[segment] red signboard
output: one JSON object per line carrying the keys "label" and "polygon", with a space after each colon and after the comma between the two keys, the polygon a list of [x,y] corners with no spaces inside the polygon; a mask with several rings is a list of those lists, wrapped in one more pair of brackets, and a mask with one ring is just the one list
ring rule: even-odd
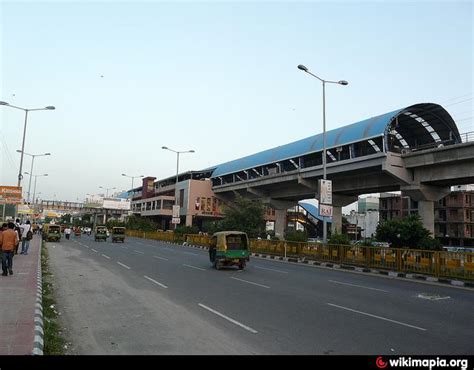
{"label": "red signboard", "polygon": [[0,186],[0,204],[17,204],[22,203],[22,189],[21,187],[11,186]]}

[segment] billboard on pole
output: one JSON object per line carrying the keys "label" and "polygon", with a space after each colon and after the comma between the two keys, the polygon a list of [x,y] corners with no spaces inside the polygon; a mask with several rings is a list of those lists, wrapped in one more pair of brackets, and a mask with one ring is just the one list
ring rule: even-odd
{"label": "billboard on pole", "polygon": [[18,204],[22,203],[22,189],[21,187],[13,186],[0,186],[0,204]]}
{"label": "billboard on pole", "polygon": [[131,208],[131,204],[130,200],[126,199],[118,198],[104,198],[102,208],[108,209],[125,210],[130,210]]}
{"label": "billboard on pole", "polygon": [[319,202],[323,204],[327,204],[331,205],[332,203],[332,181],[330,180],[326,180],[320,179],[319,182]]}

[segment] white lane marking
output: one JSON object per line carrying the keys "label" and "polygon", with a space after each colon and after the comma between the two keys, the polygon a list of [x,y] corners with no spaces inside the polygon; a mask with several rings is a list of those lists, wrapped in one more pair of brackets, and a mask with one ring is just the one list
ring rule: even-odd
{"label": "white lane marking", "polygon": [[327,303],[328,305],[342,309],[357,313],[371,317],[401,325],[412,328],[422,331],[426,331],[427,329],[415,326],[409,324],[394,320],[375,315],[356,310],[349,308],[337,305],[331,303]]}
{"label": "white lane marking", "polygon": [[124,246],[120,246],[121,248],[128,249],[128,248]]}
{"label": "white lane marking", "polygon": [[206,270],[198,267],[196,267],[191,265],[183,264],[183,266],[199,270],[204,271]]}
{"label": "white lane marking", "polygon": [[195,255],[199,255],[198,254],[190,252],[183,251],[185,252],[182,252],[185,254],[194,255],[197,256]]}
{"label": "white lane marking", "polygon": [[156,284],[164,288],[168,288],[167,286],[145,275],[144,278],[149,279],[147,280],[151,281]]}
{"label": "white lane marking", "polygon": [[121,263],[122,262],[117,262],[118,264],[128,269],[132,269],[130,267],[126,265]]}
{"label": "white lane marking", "polygon": [[251,284],[265,288],[271,288],[268,286],[264,285],[249,281],[233,277],[230,278],[236,280],[243,282],[250,284]]}
{"label": "white lane marking", "polygon": [[169,259],[154,255],[153,257],[159,259],[163,260],[168,261]]}
{"label": "white lane marking", "polygon": [[213,309],[203,304],[199,303],[198,305],[203,308],[225,319],[234,324],[239,326],[248,331],[255,334],[258,333],[256,330],[237,321]]}
{"label": "white lane marking", "polygon": [[104,254],[101,254],[102,256],[108,259],[110,259],[110,257]]}
{"label": "white lane marking", "polygon": [[268,268],[257,266],[253,266],[256,268],[272,271],[282,273],[286,273],[287,275],[288,271],[279,270]]}
{"label": "white lane marking", "polygon": [[137,253],[144,254],[144,252],[135,250],[132,250]]}
{"label": "white lane marking", "polygon": [[83,245],[87,248],[90,249],[90,247],[86,245]]}
{"label": "white lane marking", "polygon": [[345,285],[350,286],[356,287],[363,288],[371,290],[379,291],[388,293],[388,291],[380,289],[370,287],[359,285],[348,283],[337,281],[331,280],[327,280],[330,282],[337,284]]}
{"label": "white lane marking", "polygon": [[92,248],[90,249],[96,253],[98,253],[98,251]]}

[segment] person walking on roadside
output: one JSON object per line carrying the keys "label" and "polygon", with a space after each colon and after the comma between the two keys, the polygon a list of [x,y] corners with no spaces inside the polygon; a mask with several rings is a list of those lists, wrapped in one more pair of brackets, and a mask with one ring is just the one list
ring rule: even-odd
{"label": "person walking on roadside", "polygon": [[70,239],[71,229],[68,225],[67,227],[64,231],[66,239],[68,240]]}
{"label": "person walking on roadside", "polygon": [[10,222],[7,229],[0,234],[0,242],[2,250],[2,276],[7,276],[9,271],[11,276],[13,273],[13,255],[15,248],[19,243],[18,233],[14,230],[16,225]]}
{"label": "person walking on roadside", "polygon": [[2,261],[3,253],[2,248],[3,240],[1,236],[1,235],[7,228],[7,223],[3,223],[0,227],[0,261]]}
{"label": "person walking on roadside", "polygon": [[[18,235],[18,239],[21,240],[22,232],[20,224],[20,219],[17,218],[15,223],[14,225],[14,229],[17,233]],[[14,249],[14,254],[18,254],[18,250],[19,244],[17,244]]]}
{"label": "person walking on roadside", "polygon": [[22,242],[21,253],[19,254],[27,255],[28,253],[29,245],[30,241],[33,237],[32,228],[29,220],[27,220],[25,224],[21,225],[22,233],[21,238]]}

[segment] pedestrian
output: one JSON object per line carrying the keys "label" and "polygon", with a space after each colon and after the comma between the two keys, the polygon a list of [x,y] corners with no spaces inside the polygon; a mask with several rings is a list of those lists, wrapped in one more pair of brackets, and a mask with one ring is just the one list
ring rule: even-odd
{"label": "pedestrian", "polygon": [[66,239],[68,240],[70,239],[71,229],[68,225],[67,228],[64,230]]}
{"label": "pedestrian", "polygon": [[19,242],[18,234],[15,230],[15,224],[11,222],[7,225],[7,230],[3,231],[0,235],[0,242],[2,250],[2,276],[7,276],[9,271],[11,276],[13,273],[13,256],[15,248],[18,246]]}
{"label": "pedestrian", "polygon": [[[0,236],[7,228],[7,223],[3,223],[0,227]],[[2,259],[3,254],[2,249],[2,245],[3,241],[0,241],[0,262]],[[1,240],[1,235],[0,238]]]}
{"label": "pedestrian", "polygon": [[[17,218],[15,223],[14,225],[14,229],[17,233],[19,241],[20,239],[21,241],[22,230],[21,232],[20,220],[21,219]],[[15,246],[14,253],[14,254],[18,254],[18,251],[19,243]]]}
{"label": "pedestrian", "polygon": [[19,254],[27,255],[28,253],[29,245],[30,241],[33,237],[32,228],[29,220],[27,220],[25,224],[21,225],[22,230],[21,241],[22,239],[22,244],[21,253]]}

